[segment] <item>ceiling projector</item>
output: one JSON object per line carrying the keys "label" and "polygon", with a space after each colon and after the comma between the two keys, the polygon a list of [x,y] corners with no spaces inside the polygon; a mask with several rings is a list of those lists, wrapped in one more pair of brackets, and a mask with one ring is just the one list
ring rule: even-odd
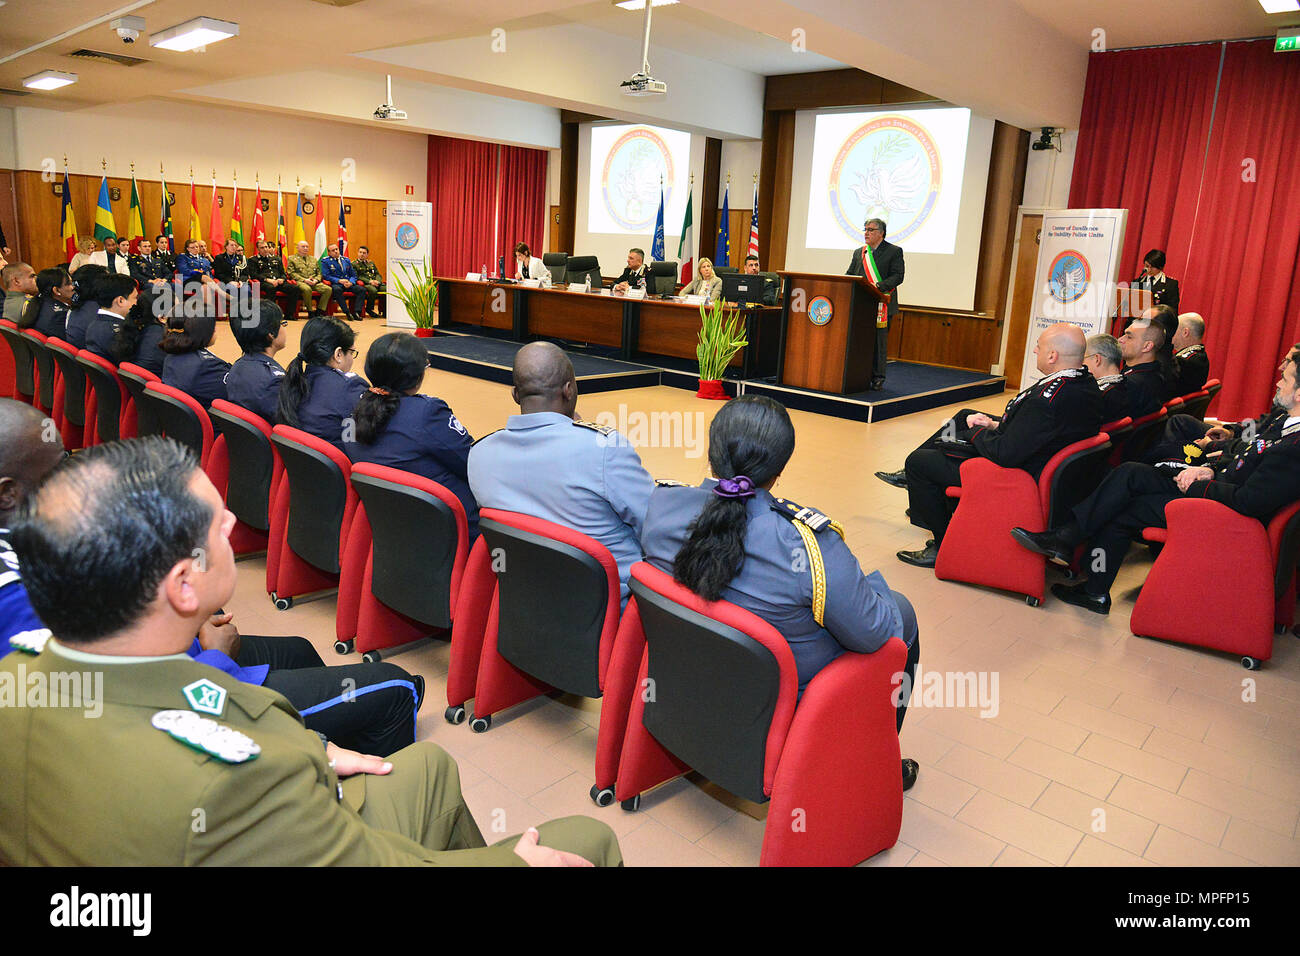
{"label": "ceiling projector", "polygon": [[667,94],[667,82],[656,80],[645,72],[638,72],[620,84],[620,89],[625,95],[634,96],[646,96]]}
{"label": "ceiling projector", "polygon": [[407,113],[388,104],[381,104],[374,112],[373,117],[378,120],[389,121],[403,121],[408,119]]}

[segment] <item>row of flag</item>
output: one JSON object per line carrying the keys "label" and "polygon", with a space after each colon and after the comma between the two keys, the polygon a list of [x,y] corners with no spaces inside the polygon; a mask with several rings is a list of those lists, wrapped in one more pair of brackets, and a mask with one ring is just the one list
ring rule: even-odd
{"label": "row of flag", "polygon": [[[225,232],[218,202],[218,187],[214,176],[206,237],[213,255],[219,252],[229,238],[246,245],[242,211],[237,180],[232,187],[234,201],[228,237]],[[254,211],[248,235],[249,242],[274,241],[279,248],[282,259],[287,259],[289,246],[282,192],[276,188],[276,217],[273,235],[268,235],[263,215],[259,180],[255,187]],[[94,239],[118,238],[118,233],[111,205],[106,173],[101,180],[92,233]],[[78,232],[72,207],[68,172],[65,166],[61,220],[61,234],[69,263],[77,252]],[[133,173],[126,236],[134,253],[141,238],[146,238],[138,187]],[[162,181],[160,220],[157,235],[165,235],[174,249],[173,212],[165,177]],[[328,243],[322,203],[319,195],[315,210],[313,241],[314,253],[318,259],[326,254]],[[204,239],[195,185],[191,177],[189,201],[189,239]],[[292,246],[307,239],[303,217],[303,199],[299,193],[293,223]],[[341,189],[336,237],[342,255],[347,255],[347,229]]]}
{"label": "row of flag", "polygon": [[[693,280],[694,266],[693,192],[688,195],[677,256],[680,263],[680,282],[686,285]],[[729,182],[724,191],[724,199],[713,260],[715,264],[730,263],[729,211]],[[665,257],[665,202],[663,190],[661,185],[661,197],[651,249],[651,261],[663,261]],[[747,255],[758,256],[759,232],[757,184],[755,182]]]}

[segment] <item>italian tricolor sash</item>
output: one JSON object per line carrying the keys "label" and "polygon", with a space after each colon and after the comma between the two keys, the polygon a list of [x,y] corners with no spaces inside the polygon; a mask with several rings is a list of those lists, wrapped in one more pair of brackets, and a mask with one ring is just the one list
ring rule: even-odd
{"label": "italian tricolor sash", "polygon": [[[877,291],[881,291],[879,288],[881,279],[881,275],[875,261],[873,251],[869,244],[863,244],[862,251],[863,272],[866,278]],[[888,323],[887,302],[878,303],[876,322],[878,328],[886,328]]]}

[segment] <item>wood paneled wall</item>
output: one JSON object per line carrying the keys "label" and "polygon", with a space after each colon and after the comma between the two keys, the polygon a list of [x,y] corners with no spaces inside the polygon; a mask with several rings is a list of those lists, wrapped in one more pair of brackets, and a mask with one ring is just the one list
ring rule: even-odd
{"label": "wood paneled wall", "polygon": [[[39,269],[67,261],[60,230],[62,200],[39,172],[25,170],[14,173],[21,246],[9,238],[15,254]],[[345,216],[352,258],[358,245],[365,244],[386,278],[386,201],[343,196],[351,211]],[[92,235],[101,177],[72,174],[69,178],[73,209],[79,236]],[[141,202],[144,233],[151,241],[159,232],[161,209],[161,181],[137,179]],[[175,197],[171,219],[178,253],[189,236],[189,179],[182,182],[167,181],[169,190]],[[128,235],[131,180],[109,176],[108,186],[120,188],[120,199],[111,203],[118,235]],[[246,254],[255,254],[251,238],[255,190],[241,185],[239,189]],[[212,191],[210,183],[195,186],[202,237],[207,239]],[[327,238],[335,240],[340,197],[325,195],[323,212]],[[233,208],[233,193],[229,185],[218,184],[218,193],[224,204],[220,210],[223,232],[228,234]],[[274,239],[276,222],[275,191],[263,185],[262,197],[270,203],[263,215],[268,236]],[[291,187],[284,194],[287,239],[291,246],[297,198]],[[314,237],[315,214],[304,215],[304,231],[310,243]],[[209,253],[220,253],[209,244]],[[5,203],[0,191],[0,207]]]}

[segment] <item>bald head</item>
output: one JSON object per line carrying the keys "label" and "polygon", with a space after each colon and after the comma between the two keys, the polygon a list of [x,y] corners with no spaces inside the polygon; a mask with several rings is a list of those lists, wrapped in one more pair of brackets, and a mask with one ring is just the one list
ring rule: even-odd
{"label": "bald head", "polygon": [[5,291],[15,291],[30,295],[35,295],[37,291],[35,284],[35,272],[32,266],[24,262],[14,262],[3,267],[0,271],[0,286]]}
{"label": "bald head", "polygon": [[514,387],[511,394],[524,414],[550,411],[572,416],[576,408],[576,380],[572,365],[566,354],[554,344],[546,342],[535,342],[524,346],[516,354],[513,371]]}
{"label": "bald head", "polygon": [[1046,375],[1067,368],[1076,368],[1082,365],[1086,347],[1086,337],[1080,327],[1067,323],[1057,323],[1047,328],[1040,334],[1035,351],[1038,369]]}
{"label": "bald head", "polygon": [[63,457],[63,445],[57,430],[44,414],[32,406],[10,399],[0,399],[0,526],[8,526],[10,515]]}
{"label": "bald head", "polygon": [[1178,328],[1174,335],[1172,344],[1177,351],[1202,343],[1205,331],[1205,321],[1199,313],[1189,312],[1178,315]]}

